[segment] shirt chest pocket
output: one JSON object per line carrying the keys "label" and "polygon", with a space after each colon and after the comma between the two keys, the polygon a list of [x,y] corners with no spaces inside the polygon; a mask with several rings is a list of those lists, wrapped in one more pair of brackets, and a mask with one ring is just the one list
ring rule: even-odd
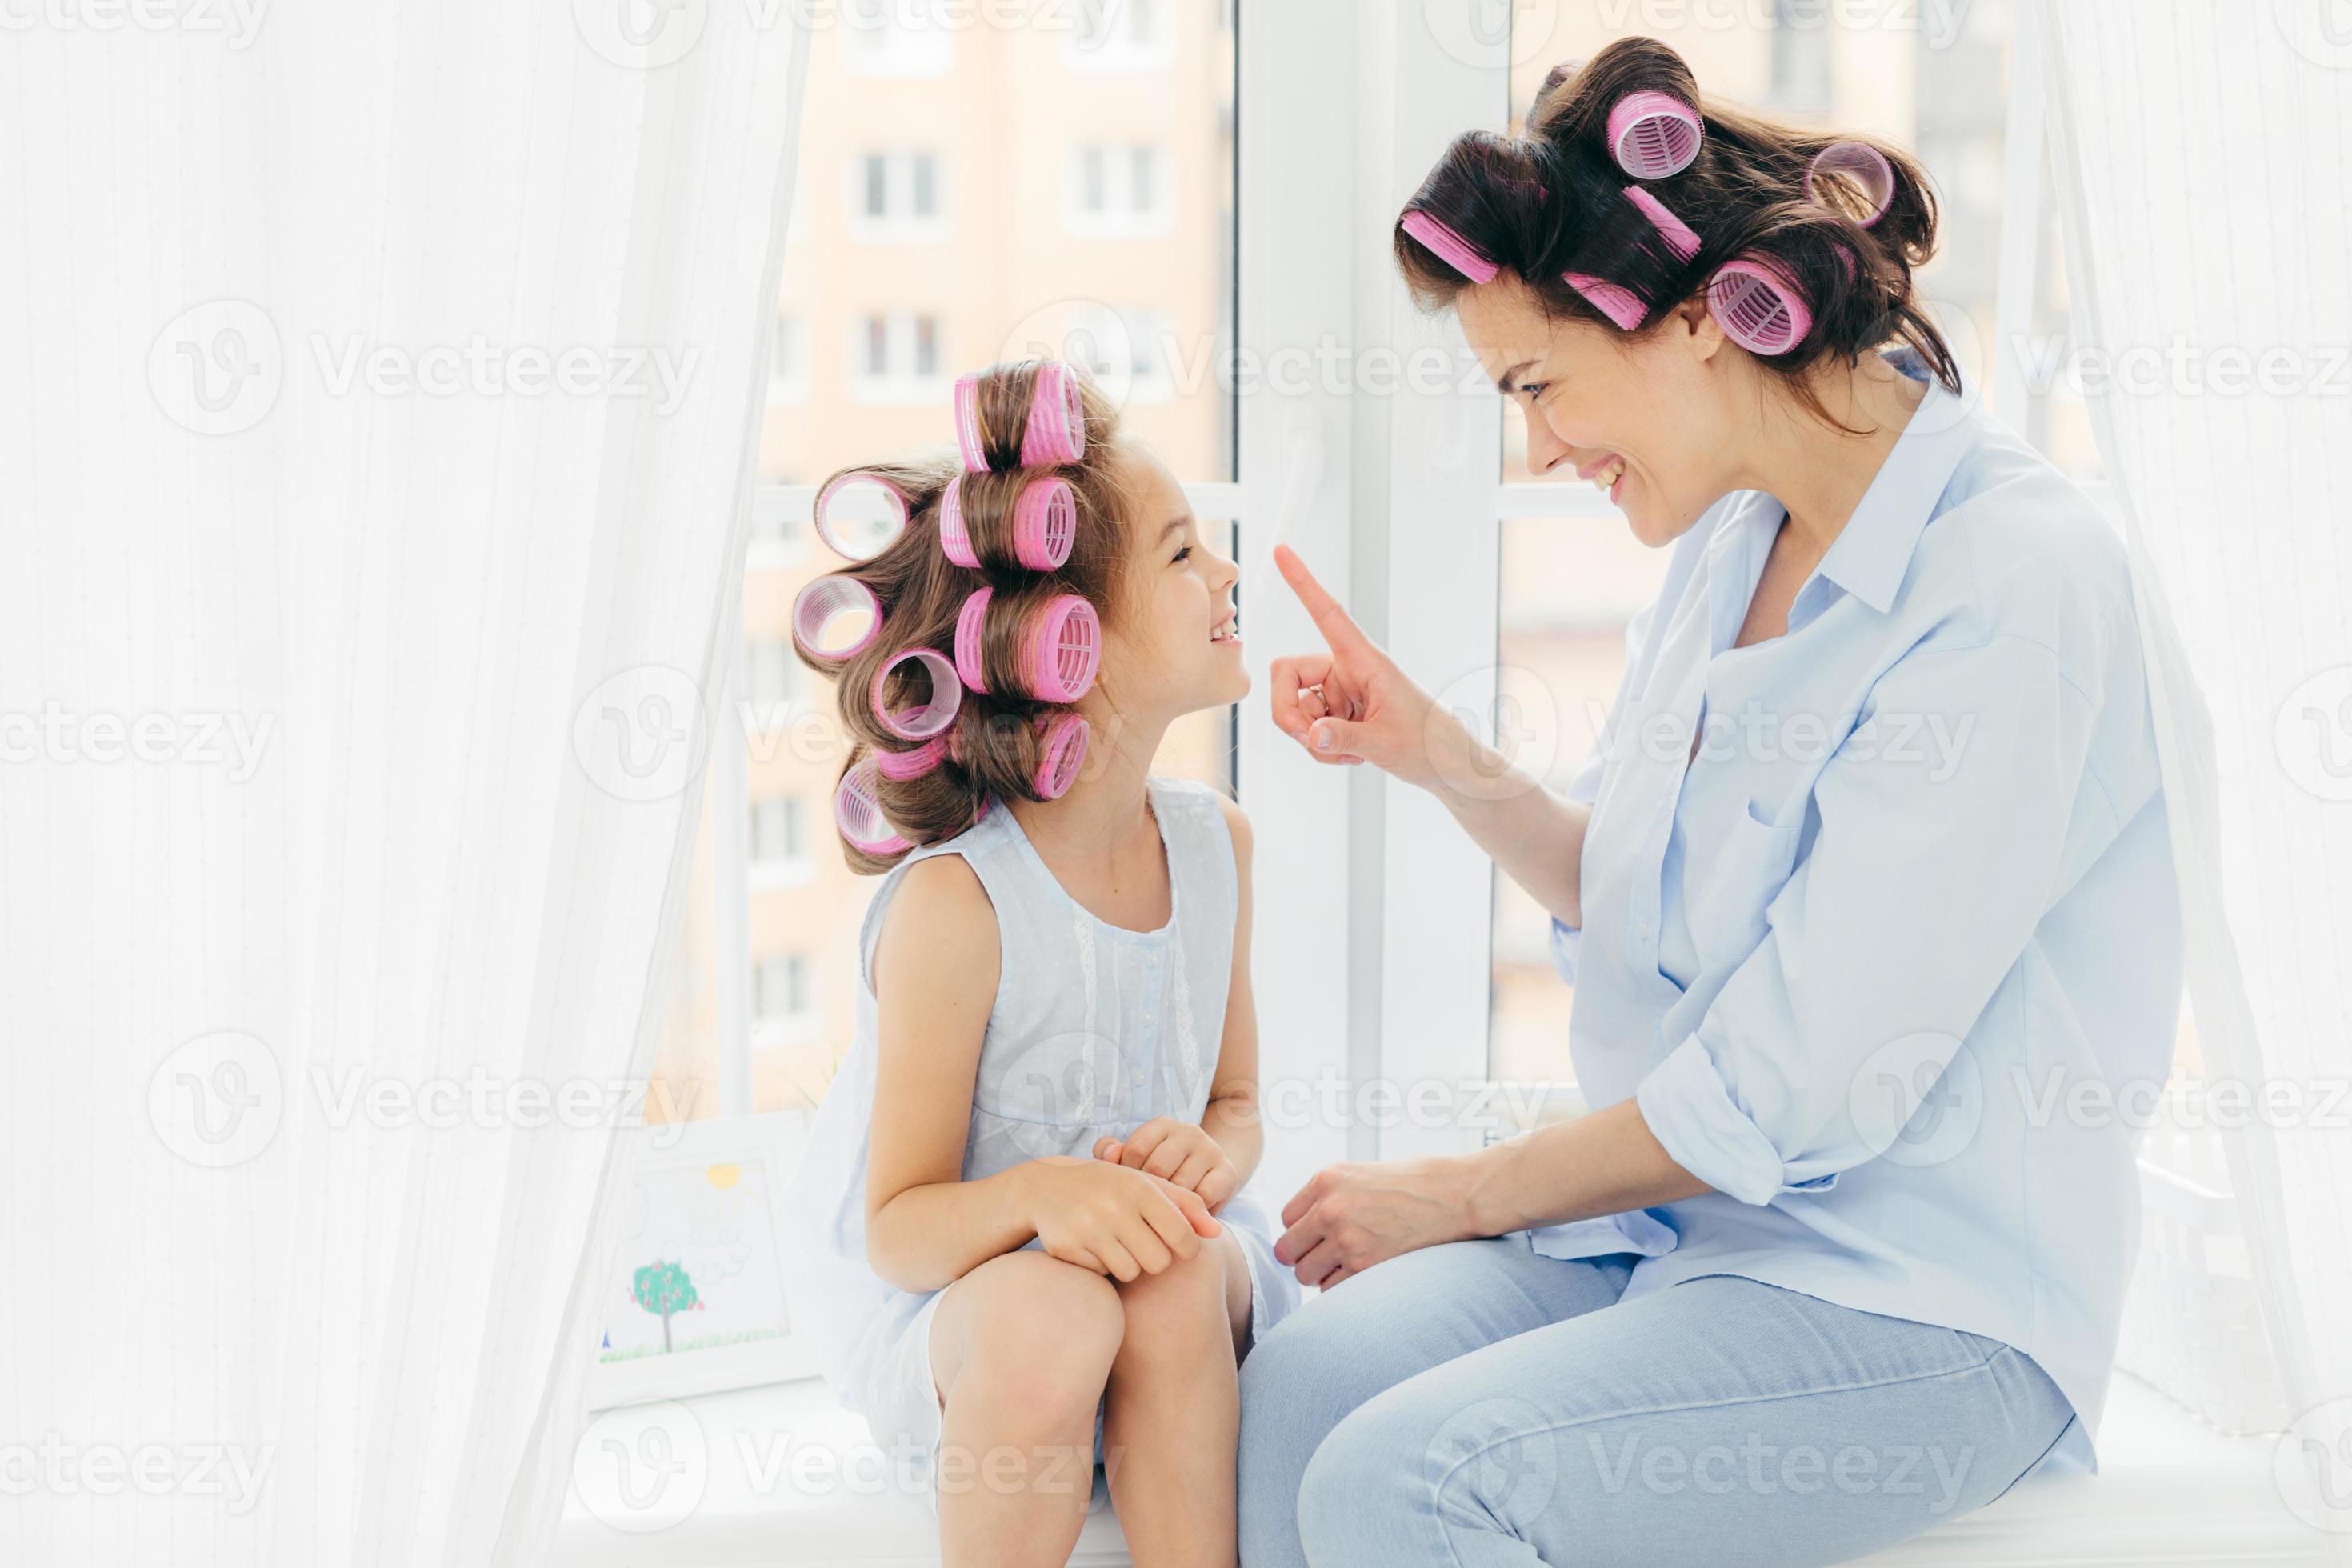
{"label": "shirt chest pocket", "polygon": [[1719,840],[1691,846],[1685,863],[1685,888],[1686,913],[1695,951],[1709,965],[1738,963],[1753,951],[1766,932],[1766,910],[1792,872],[1800,837],[1798,826],[1774,826],[1753,798],[1748,796]]}

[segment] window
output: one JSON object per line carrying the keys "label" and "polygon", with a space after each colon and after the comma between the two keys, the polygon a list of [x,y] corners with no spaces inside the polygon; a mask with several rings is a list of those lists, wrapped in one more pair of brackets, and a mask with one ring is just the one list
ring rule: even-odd
{"label": "window", "polygon": [[939,155],[929,151],[898,149],[868,151],[852,160],[850,175],[852,231],[858,239],[868,244],[938,243],[947,238]]}
{"label": "window", "polygon": [[940,325],[936,316],[908,311],[867,315],[853,323],[853,396],[866,402],[933,402],[947,395],[950,389],[942,371]]}
{"label": "window", "polygon": [[750,706],[749,718],[751,725],[765,731],[783,728],[792,716],[792,706],[799,691],[803,668],[789,643],[782,637],[770,637],[755,639],[747,645],[745,698]]}
{"label": "window", "polygon": [[[790,645],[789,611],[801,586],[836,563],[809,527],[814,486],[837,468],[950,441],[954,377],[990,361],[1046,352],[1088,364],[1122,405],[1125,424],[1185,482],[1210,538],[1238,531],[1234,383],[1209,367],[1234,339],[1236,48],[1213,5],[1034,6],[1024,26],[993,26],[967,1],[859,0],[812,31],[803,172],[787,244],[742,604],[742,658],[732,695],[742,742],[715,746],[698,857],[710,890],[680,939],[680,978],[656,1070],[699,1115],[811,1105],[821,1097],[855,1025],[857,921],[875,883],[847,871],[832,816],[844,745],[831,683],[802,666]],[[1193,715],[1167,737],[1158,767],[1232,784],[1236,773],[1236,723],[1231,711]],[[1090,306],[1110,278],[1073,223],[1086,174],[1073,146],[1096,149],[1093,215],[1104,237],[1118,237],[1116,305]],[[1089,84],[1084,114],[1075,111],[1079,74],[1197,61],[1180,92],[1137,94],[1117,80]],[[1073,30],[1099,24],[1098,47],[1074,52]],[[922,251],[952,226],[955,251]],[[1198,222],[1173,225],[1179,191]]]}
{"label": "window", "polygon": [[1088,142],[1073,150],[1068,166],[1065,222],[1071,234],[1086,237],[1135,239],[1164,234],[1174,223],[1160,151],[1148,144]]}
{"label": "window", "polygon": [[812,962],[806,953],[797,952],[761,957],[753,972],[752,1016],[755,1024],[777,1037],[787,1037],[813,1027],[815,1017]]}
{"label": "window", "polygon": [[814,872],[809,833],[808,800],[799,795],[767,795],[751,801],[749,823],[749,858],[752,884],[756,887],[773,887],[808,879]]}

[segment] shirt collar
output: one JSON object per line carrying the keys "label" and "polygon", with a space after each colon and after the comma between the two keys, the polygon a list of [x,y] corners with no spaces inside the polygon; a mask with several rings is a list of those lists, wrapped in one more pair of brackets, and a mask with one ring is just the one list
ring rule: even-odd
{"label": "shirt collar", "polygon": [[1815,569],[1814,576],[1828,580],[1883,615],[1891,608],[1923,531],[1975,434],[1973,400],[1969,388],[1957,397],[1929,375],[1926,394],[1855,510]]}

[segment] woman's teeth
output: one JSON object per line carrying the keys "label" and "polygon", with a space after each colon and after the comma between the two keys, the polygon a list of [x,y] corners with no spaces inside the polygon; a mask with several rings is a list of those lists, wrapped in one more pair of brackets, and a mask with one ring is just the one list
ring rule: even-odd
{"label": "woman's teeth", "polygon": [[1224,641],[1237,636],[1236,617],[1231,617],[1213,629],[1210,639],[1213,643]]}
{"label": "woman's teeth", "polygon": [[1595,473],[1593,482],[1604,492],[1612,489],[1625,472],[1625,461],[1622,458],[1612,459],[1608,464]]}

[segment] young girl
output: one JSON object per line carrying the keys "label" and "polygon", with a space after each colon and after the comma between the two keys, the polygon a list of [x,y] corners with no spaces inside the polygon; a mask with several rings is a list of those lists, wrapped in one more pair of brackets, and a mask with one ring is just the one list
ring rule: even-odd
{"label": "young girl", "polygon": [[1076,1541],[1099,1458],[1137,1563],[1234,1563],[1237,1362],[1298,1300],[1249,1179],[1258,1162],[1256,1032],[1248,975],[1250,833],[1234,803],[1199,784],[1151,776],[1148,766],[1172,720],[1237,701],[1248,691],[1231,596],[1238,569],[1204,542],[1181,489],[1157,459],[1118,430],[1111,405],[1068,366],[1051,361],[999,364],[958,383],[958,457],[848,469],[819,493],[819,531],[838,544],[826,508],[861,481],[903,526],[877,552],[803,592],[794,633],[805,661],[835,679],[853,752],[835,804],[852,865],[886,875],[863,921],[857,1034],[819,1113],[792,1205],[814,1235],[797,1300],[844,1403],[866,1415],[878,1443],[923,1454],[949,1563],[1062,1563]]}

